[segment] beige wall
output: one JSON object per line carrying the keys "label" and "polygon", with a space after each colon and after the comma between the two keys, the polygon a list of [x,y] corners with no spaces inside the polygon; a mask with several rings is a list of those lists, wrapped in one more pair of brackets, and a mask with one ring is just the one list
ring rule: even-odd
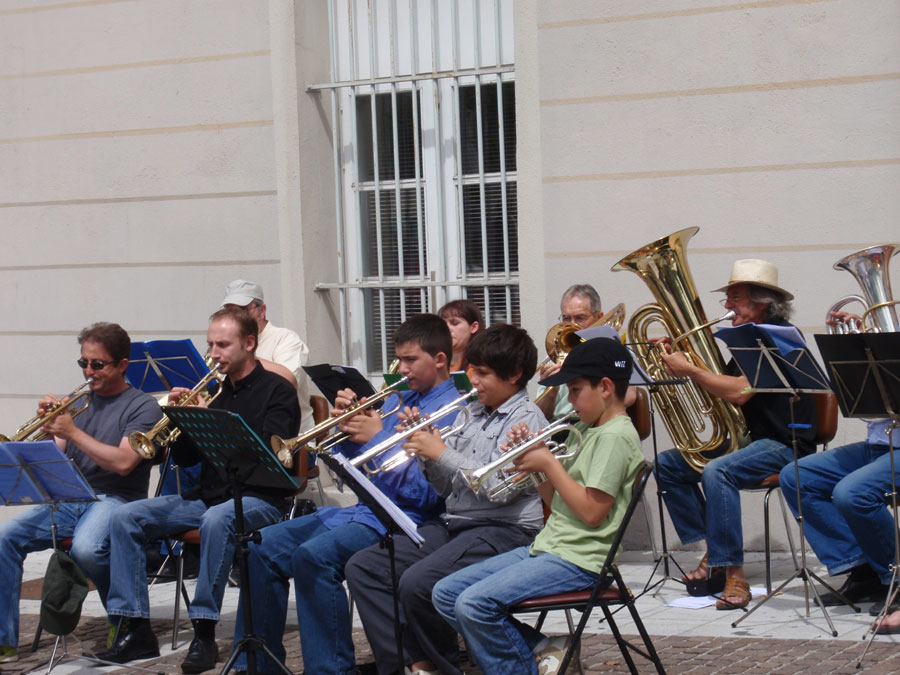
{"label": "beige wall", "polygon": [[[236,277],[255,279],[264,286],[270,319],[306,335],[307,316],[315,318],[320,345],[334,343],[323,303],[311,290],[315,280],[334,280],[333,194],[329,109],[303,91],[306,82],[327,81],[327,13],[315,3],[299,3],[301,16],[295,16],[293,2],[195,1],[165,0],[54,2],[6,0],[0,4],[0,222],[4,242],[0,249],[0,349],[11,357],[0,373],[0,430],[8,433],[31,414],[39,394],[68,391],[80,380],[75,335],[82,326],[97,320],[119,321],[135,340],[192,337],[203,351],[207,316],[221,301],[225,283]],[[308,242],[301,236],[304,222],[310,222]],[[297,49],[299,41],[315,51]]]}
{"label": "beige wall", "polygon": [[[809,336],[822,330],[825,309],[840,296],[860,290],[849,273],[831,270],[835,260],[866,246],[900,239],[900,3],[859,3],[852,0],[725,2],[643,0],[629,3],[570,2],[524,2],[517,8],[528,24],[517,26],[518,127],[539,133],[540,164],[520,162],[519,184],[541,185],[537,195],[521,189],[519,211],[523,239],[538,240],[533,257],[543,259],[543,283],[525,321],[539,336],[556,318],[560,293],[573,282],[591,282],[600,289],[606,306],[624,301],[630,313],[652,296],[635,274],[608,272],[616,261],[646,243],[693,224],[702,229],[689,246],[690,267],[709,316],[718,315],[717,296],[708,292],[726,282],[734,258],[762,257],[780,266],[782,285],[796,293],[794,322]],[[842,420],[837,442],[859,440],[865,432],[861,422]],[[759,543],[757,527],[747,533],[748,547]]]}

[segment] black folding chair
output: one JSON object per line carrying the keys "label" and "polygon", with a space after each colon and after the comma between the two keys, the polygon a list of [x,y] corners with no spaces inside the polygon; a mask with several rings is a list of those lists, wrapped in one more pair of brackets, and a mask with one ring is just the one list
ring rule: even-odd
{"label": "black folding chair", "polygon": [[[573,657],[580,649],[581,637],[594,607],[600,608],[631,673],[638,673],[630,652],[634,651],[653,663],[658,673],[664,674],[665,670],[634,604],[634,596],[624,582],[614,561],[634,512],[640,502],[647,482],[653,473],[648,462],[636,477],[632,490],[632,496],[622,522],[613,540],[610,550],[597,581],[591,588],[581,591],[531,598],[510,608],[512,614],[540,612],[538,628],[542,625],[547,613],[554,610],[576,610],[582,613],[577,627],[572,632],[571,621],[569,645],[558,672],[564,674]],[[624,639],[609,608],[613,605],[623,605],[628,609],[643,642],[643,648]]]}

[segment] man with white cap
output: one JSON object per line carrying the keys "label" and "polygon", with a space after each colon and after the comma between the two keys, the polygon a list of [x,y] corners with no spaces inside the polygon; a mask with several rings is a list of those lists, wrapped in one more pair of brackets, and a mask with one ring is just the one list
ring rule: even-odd
{"label": "man with white cap", "polygon": [[[672,350],[671,339],[665,338],[659,342],[663,350],[662,357],[672,375],[687,378],[710,394],[740,406],[747,423],[750,441],[745,447],[712,460],[700,473],[688,465],[678,450],[669,450],[658,456],[657,478],[669,512],[683,544],[706,540],[707,552],[697,569],[684,576],[690,593],[702,595],[723,590],[716,607],[724,610],[744,607],[749,603],[750,595],[743,568],[743,545],[740,506],[740,490],[757,485],[765,478],[778,472],[793,459],[790,395],[767,393],[756,395],[733,361],[728,364],[729,374],[718,374],[688,360],[683,352]],[[766,260],[749,259],[735,261],[728,284],[716,290],[725,293],[724,308],[735,312],[732,325],[737,326],[749,323],[789,326],[793,295],[778,285],[778,269]],[[804,456],[815,451],[816,422],[814,401],[810,395],[802,395],[794,407],[795,422],[810,428],[795,428],[799,453]]]}
{"label": "man with white cap", "polygon": [[[265,368],[286,377],[297,390],[301,414],[300,434],[312,428],[314,424],[310,403],[309,380],[301,367],[307,363],[309,350],[297,333],[287,328],[275,326],[267,318],[267,311],[262,288],[257,282],[238,279],[227,284],[222,306],[235,305],[246,308],[258,323],[259,337],[256,356]],[[282,365],[284,369],[271,366],[272,364]]]}

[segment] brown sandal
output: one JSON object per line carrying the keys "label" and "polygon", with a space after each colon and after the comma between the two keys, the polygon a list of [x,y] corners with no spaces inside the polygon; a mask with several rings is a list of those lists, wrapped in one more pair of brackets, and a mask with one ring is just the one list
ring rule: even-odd
{"label": "brown sandal", "polygon": [[716,604],[716,610],[723,610],[740,609],[745,607],[749,604],[751,597],[749,586],[747,582],[741,579],[731,577],[726,580],[724,588]]}

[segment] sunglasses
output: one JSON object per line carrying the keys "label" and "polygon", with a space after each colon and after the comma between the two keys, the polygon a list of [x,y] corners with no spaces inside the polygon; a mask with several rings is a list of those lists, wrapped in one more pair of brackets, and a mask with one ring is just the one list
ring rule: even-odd
{"label": "sunglasses", "polygon": [[83,358],[78,358],[77,363],[80,368],[85,369],[90,365],[91,369],[95,371],[103,370],[106,366],[111,364],[115,365],[121,361],[121,359],[110,361],[105,361],[95,360],[89,361]]}

